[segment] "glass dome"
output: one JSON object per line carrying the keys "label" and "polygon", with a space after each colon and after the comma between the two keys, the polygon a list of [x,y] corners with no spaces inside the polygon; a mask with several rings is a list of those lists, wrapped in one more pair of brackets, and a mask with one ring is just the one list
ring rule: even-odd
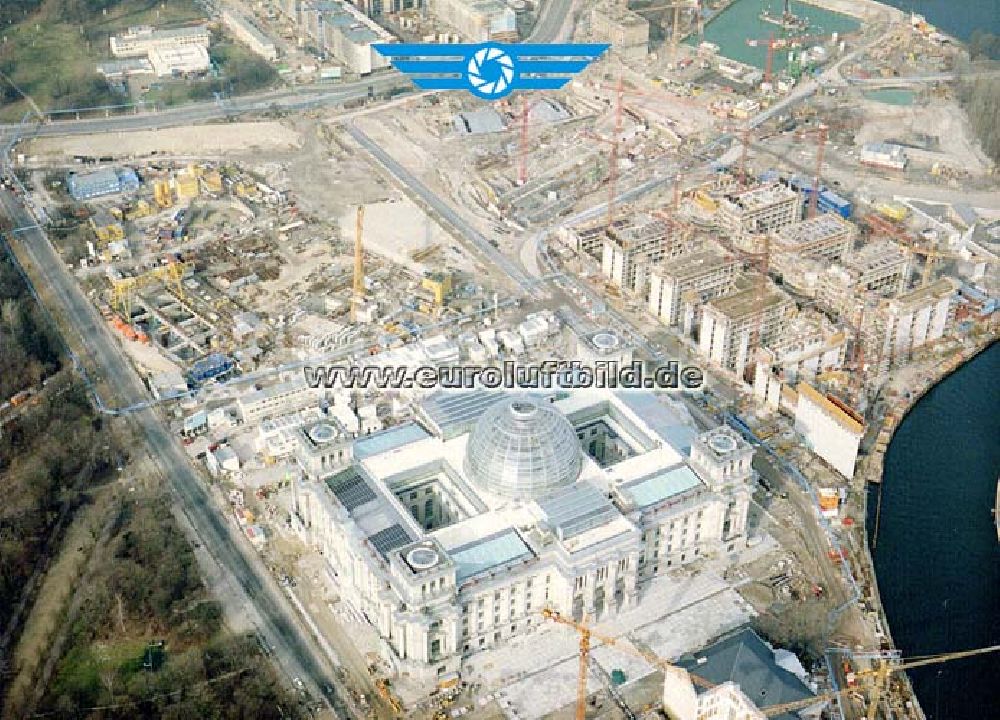
{"label": "glass dome", "polygon": [[467,476],[477,485],[485,490],[507,498],[530,499],[542,497],[576,481],[582,467],[582,451],[574,429],[567,419],[548,403],[528,396],[519,396],[502,400],[489,407],[472,429],[467,445],[464,466]]}

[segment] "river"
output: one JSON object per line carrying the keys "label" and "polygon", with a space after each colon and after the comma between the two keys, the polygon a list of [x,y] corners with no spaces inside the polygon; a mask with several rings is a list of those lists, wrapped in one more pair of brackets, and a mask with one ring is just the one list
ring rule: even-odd
{"label": "river", "polygon": [[[1000,465],[1000,348],[998,342],[928,392],[901,423],[886,454],[878,536],[874,556],[878,585],[894,640],[905,658],[1000,644],[1000,548],[992,514]],[[1000,656],[993,654],[910,670],[916,694],[930,720],[981,720],[1000,717]],[[877,490],[872,487],[870,505],[874,513]]]}
{"label": "river", "polygon": [[1000,35],[1000,0],[879,0],[887,5],[924,15],[928,22],[936,26],[942,31],[964,41],[968,40],[974,30],[979,29]]}

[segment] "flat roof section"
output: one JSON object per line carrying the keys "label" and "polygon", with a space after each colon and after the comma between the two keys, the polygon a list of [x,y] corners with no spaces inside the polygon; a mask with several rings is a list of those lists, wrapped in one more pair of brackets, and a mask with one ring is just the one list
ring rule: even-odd
{"label": "flat roof section", "polygon": [[360,460],[394,450],[404,446],[430,437],[429,433],[420,425],[410,422],[357,439],[354,444],[353,453],[355,459]]}
{"label": "flat roof section", "polygon": [[488,390],[469,390],[467,391],[441,391],[430,396],[420,406],[421,411],[433,430],[446,440],[468,431],[479,417],[492,405],[505,397],[505,393]]}
{"label": "flat roof section", "polygon": [[620,513],[602,492],[592,485],[582,482],[563,491],[554,496],[538,502],[539,507],[544,514],[547,521],[557,533],[561,540],[569,539],[620,517]]}
{"label": "flat roof section", "polygon": [[414,541],[399,523],[396,523],[371,535],[368,539],[385,560],[391,551],[408,544]]}
{"label": "flat roof section", "polygon": [[334,475],[326,481],[329,488],[349,512],[371,501],[376,499],[376,495],[363,478],[358,474],[356,470],[352,467]]}
{"label": "flat roof section", "polygon": [[473,542],[453,550],[449,554],[457,569],[456,577],[459,582],[506,564],[534,557],[534,554],[515,529],[509,528],[501,532]]}
{"label": "flat roof section", "polygon": [[700,486],[702,482],[693,471],[686,465],[679,465],[651,476],[627,483],[621,486],[620,490],[630,498],[636,507],[643,508],[651,506]]}
{"label": "flat roof section", "polygon": [[661,402],[655,394],[643,391],[617,391],[615,396],[638,416],[658,437],[679,453],[688,454],[697,432],[692,420],[673,408]]}

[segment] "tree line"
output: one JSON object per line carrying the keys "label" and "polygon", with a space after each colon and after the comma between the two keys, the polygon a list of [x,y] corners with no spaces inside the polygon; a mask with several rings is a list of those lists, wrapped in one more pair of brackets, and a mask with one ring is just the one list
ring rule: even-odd
{"label": "tree line", "polygon": [[985,153],[995,164],[1000,165],[1000,104],[1000,78],[992,77],[960,82],[957,97],[968,115],[971,127],[978,138]]}

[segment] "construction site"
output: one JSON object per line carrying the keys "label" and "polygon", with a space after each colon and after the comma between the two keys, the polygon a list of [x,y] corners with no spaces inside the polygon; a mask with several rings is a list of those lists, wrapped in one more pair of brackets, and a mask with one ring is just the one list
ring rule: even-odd
{"label": "construction site", "polygon": [[[151,397],[246,537],[313,624],[355,698],[372,716],[510,718],[664,717],[922,718],[901,671],[964,656],[961,652],[907,661],[895,650],[881,614],[864,531],[865,467],[879,446],[886,380],[944,347],[973,345],[990,334],[999,291],[1000,207],[994,168],[973,140],[946,81],[964,51],[915,18],[872,3],[816,2],[831,17],[850,5],[855,18],[836,31],[794,6],[752,12],[773,34],[748,27],[736,44],[754,52],[730,58],[711,30],[736,3],[586,3],[571,40],[612,42],[613,50],[557,92],[520,92],[492,104],[459,92],[411,92],[303,112],[270,111],[266,120],[28,139],[17,146],[16,170],[45,214],[52,242],[146,383]],[[542,393],[519,399],[433,393],[412,387],[356,389],[308,382],[303,367],[486,367],[603,358],[621,362],[683,360],[704,370],[705,386],[689,393]],[[282,2],[271,18],[345,55],[345,32],[369,54],[353,55],[357,74],[377,73],[370,44],[377,36],[509,41],[523,36],[529,9],[484,1],[462,13],[456,2],[397,10],[369,33],[324,29],[324,21],[362,10]],[[522,437],[535,458],[493,446],[504,437]],[[889,105],[874,93],[905,87],[907,105]]]}

